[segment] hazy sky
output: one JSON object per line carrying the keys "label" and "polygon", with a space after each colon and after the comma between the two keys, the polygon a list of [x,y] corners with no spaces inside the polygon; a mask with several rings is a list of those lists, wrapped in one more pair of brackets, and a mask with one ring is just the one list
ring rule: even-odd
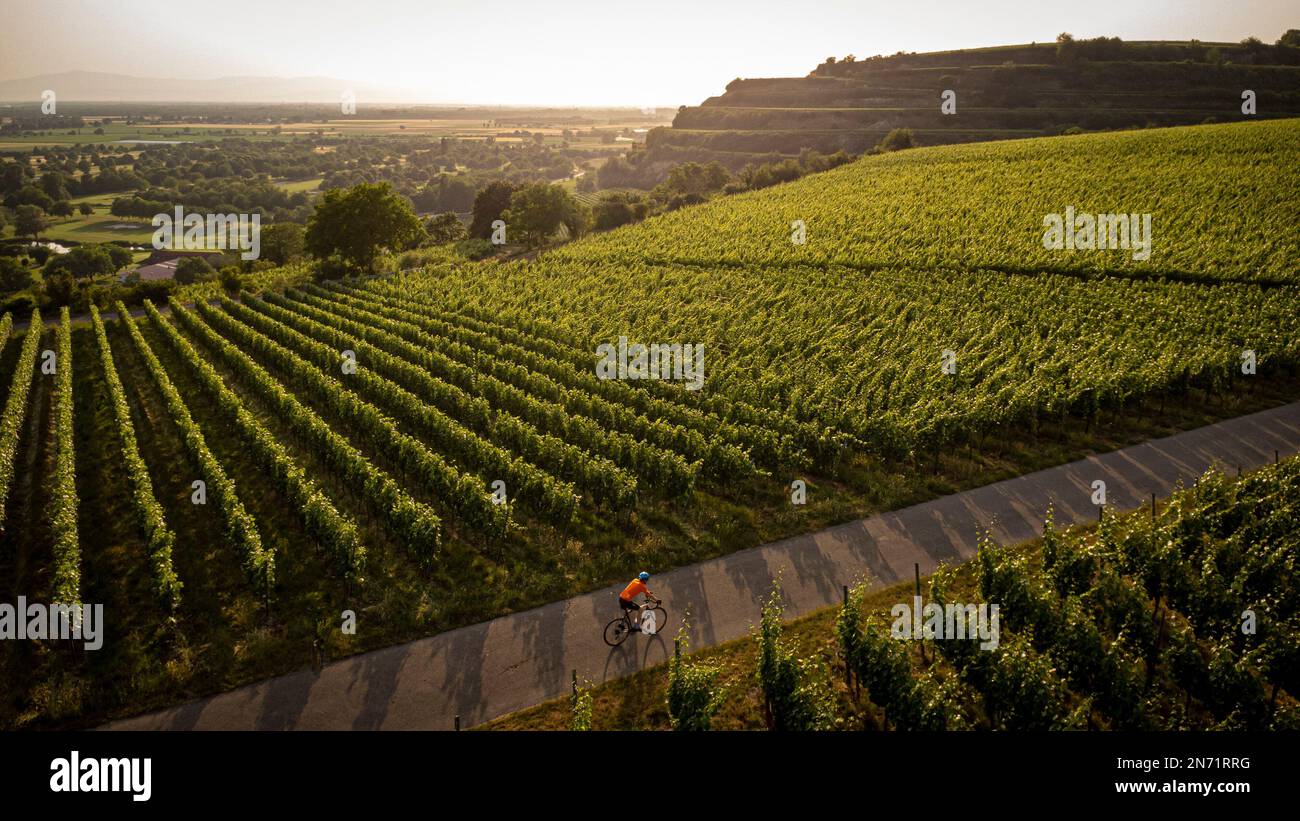
{"label": "hazy sky", "polygon": [[1104,35],[1133,39],[1189,39],[1237,41],[1251,34],[1272,43],[1286,28],[1300,28],[1299,0],[1086,0],[1077,3],[1036,0],[395,0],[218,0],[5,0],[0,8],[0,80],[74,70],[194,79],[234,75],[323,76],[403,90],[414,100],[444,102],[664,105],[695,104],[716,93],[733,77],[801,76],[827,56],[921,51],[1051,40],[1062,30],[1080,37]]}

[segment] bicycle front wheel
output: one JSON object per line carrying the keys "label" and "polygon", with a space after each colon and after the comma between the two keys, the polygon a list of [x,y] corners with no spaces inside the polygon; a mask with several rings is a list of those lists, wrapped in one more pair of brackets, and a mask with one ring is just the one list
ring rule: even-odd
{"label": "bicycle front wheel", "polygon": [[628,622],[622,618],[617,618],[610,622],[606,627],[604,631],[604,639],[608,646],[620,646],[626,638],[629,632]]}
{"label": "bicycle front wheel", "polygon": [[644,612],[641,619],[642,632],[652,635],[660,633],[666,630],[668,626],[667,615],[665,609],[660,605],[656,605],[656,607]]}

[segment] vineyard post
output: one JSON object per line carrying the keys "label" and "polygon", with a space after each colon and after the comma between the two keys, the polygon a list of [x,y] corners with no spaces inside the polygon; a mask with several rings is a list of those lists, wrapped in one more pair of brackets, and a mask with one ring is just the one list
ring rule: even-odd
{"label": "vineyard post", "polygon": [[[845,658],[845,679],[846,689],[851,695],[853,691],[852,682],[852,666],[849,658]],[[843,606],[846,611],[849,605],[849,590],[848,585],[842,585],[843,599]]]}
{"label": "vineyard post", "polygon": [[1279,452],[1276,448],[1275,451],[1275,465],[1278,464],[1279,460]]}
{"label": "vineyard post", "polygon": [[1151,519],[1154,526],[1156,516],[1156,496],[1155,492],[1151,492]]}
{"label": "vineyard post", "polygon": [[454,731],[460,731],[461,718],[459,714],[456,714],[454,720]]}
{"label": "vineyard post", "polygon": [[[921,586],[919,570],[919,562],[914,562],[915,595],[919,600],[921,596]],[[925,645],[923,640],[919,642],[922,659],[928,663],[928,659]]]}

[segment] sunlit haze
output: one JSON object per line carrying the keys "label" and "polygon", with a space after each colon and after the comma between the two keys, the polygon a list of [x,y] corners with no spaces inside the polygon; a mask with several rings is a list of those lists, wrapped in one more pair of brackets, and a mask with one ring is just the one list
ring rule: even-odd
{"label": "sunlit haze", "polygon": [[0,81],[71,71],[104,72],[154,78],[208,79],[226,76],[329,77],[380,90],[390,102],[598,105],[692,105],[717,92],[734,76],[800,76],[827,56],[939,50],[1047,40],[1066,30],[1078,37],[1117,36],[1127,40],[1192,38],[1234,42],[1252,34],[1270,43],[1296,20],[1295,0],[1224,3],[1219,0],[1098,0],[1079,4],[1024,2],[821,0],[776,3],[771,0],[666,0],[651,5],[590,0],[560,3],[403,0],[372,0],[364,3],[228,0],[217,5],[159,1],[23,0],[6,3],[0,34]]}

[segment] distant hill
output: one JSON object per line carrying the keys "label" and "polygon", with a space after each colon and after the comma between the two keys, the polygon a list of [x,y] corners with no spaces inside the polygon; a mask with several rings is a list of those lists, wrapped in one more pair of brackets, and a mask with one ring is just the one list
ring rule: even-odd
{"label": "distant hill", "polygon": [[[910,127],[918,144],[930,145],[1058,134],[1072,127],[1098,130],[1244,120],[1240,108],[1243,89],[1257,92],[1257,118],[1300,116],[1300,48],[1280,45],[1183,42],[1131,42],[1100,38],[1093,40],[1011,46],[825,62],[804,78],[734,79],[721,95],[679,111],[671,127],[652,130],[646,144],[655,161],[718,160],[734,170],[750,162],[798,154],[803,148],[860,153],[873,147],[891,128]],[[940,113],[941,93],[950,89],[956,93],[956,114]]]}
{"label": "distant hill", "polygon": [[323,77],[278,78],[245,76],[195,80],[141,77],[97,72],[74,71],[10,80],[0,81],[0,102],[13,103],[40,102],[43,90],[53,90],[62,102],[190,102],[255,103],[264,102],[337,104],[345,90],[351,90],[362,102],[397,102],[401,94],[352,83],[346,80]]}

